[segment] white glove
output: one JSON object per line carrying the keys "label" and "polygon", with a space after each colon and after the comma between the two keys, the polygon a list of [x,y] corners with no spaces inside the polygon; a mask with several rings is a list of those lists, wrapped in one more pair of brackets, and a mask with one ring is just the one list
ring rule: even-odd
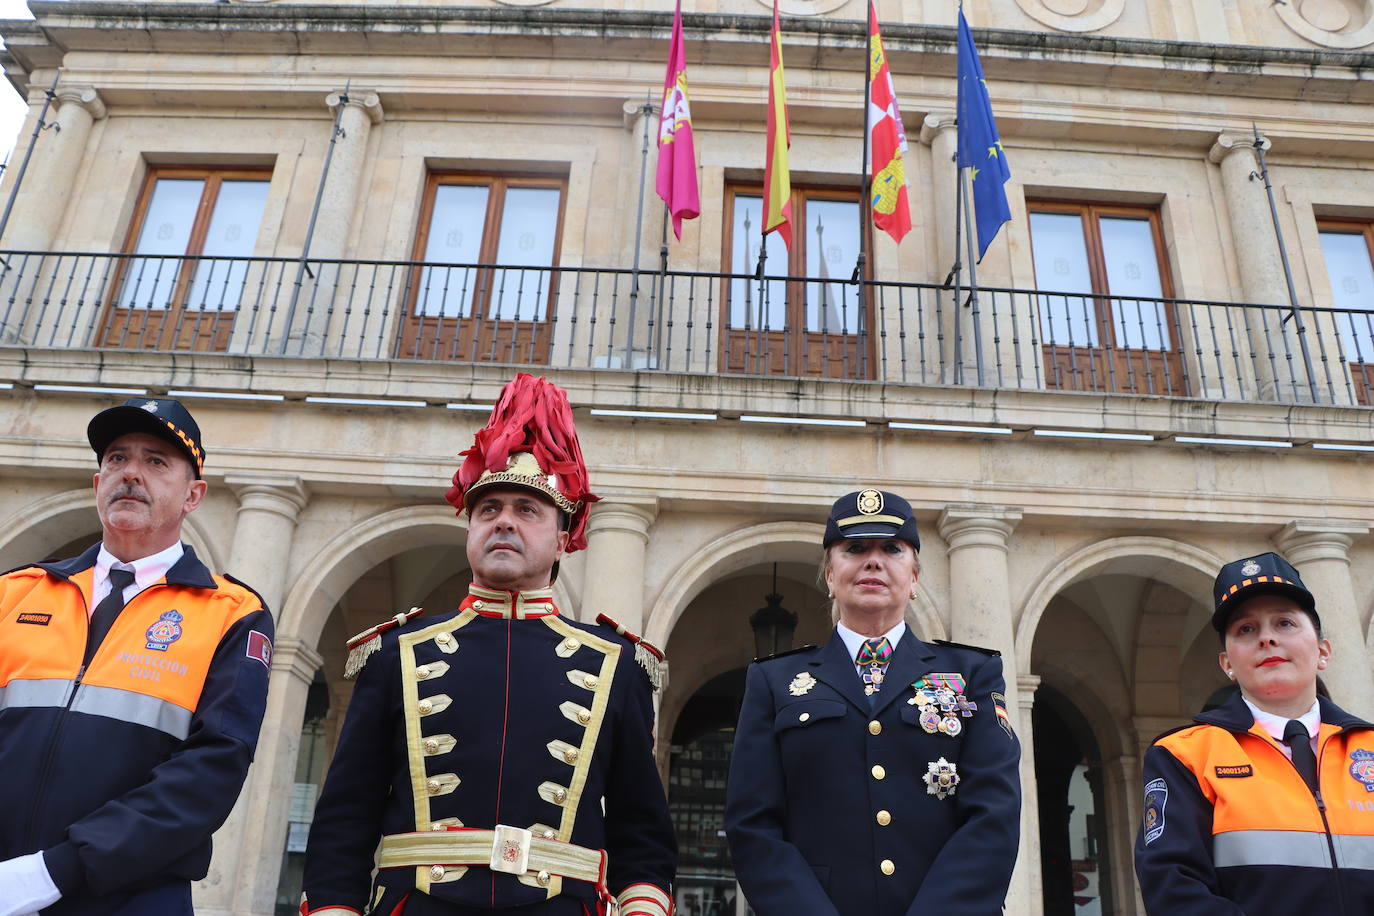
{"label": "white glove", "polygon": [[0,916],[30,916],[60,900],[61,894],[51,879],[41,852],[0,861]]}

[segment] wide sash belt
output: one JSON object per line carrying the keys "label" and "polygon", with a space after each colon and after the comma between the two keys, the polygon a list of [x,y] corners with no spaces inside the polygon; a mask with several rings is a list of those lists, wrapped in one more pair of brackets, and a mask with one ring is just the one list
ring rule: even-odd
{"label": "wide sash belt", "polygon": [[534,873],[545,881],[550,874],[591,883],[600,890],[604,888],[606,859],[603,851],[533,835],[529,831],[498,825],[497,829],[452,828],[442,831],[406,833],[383,836],[380,849],[379,867],[484,866],[514,874]]}

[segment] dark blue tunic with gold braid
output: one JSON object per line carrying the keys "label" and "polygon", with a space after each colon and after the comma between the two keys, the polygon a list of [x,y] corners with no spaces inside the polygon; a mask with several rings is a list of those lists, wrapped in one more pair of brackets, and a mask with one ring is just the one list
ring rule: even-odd
{"label": "dark blue tunic with gold braid", "polygon": [[[622,914],[668,914],[677,847],[654,756],[651,681],[636,660],[637,642],[606,626],[582,624],[559,615],[548,590],[508,593],[474,587],[457,612],[443,618],[419,618],[378,634],[358,648],[373,650],[361,670],[310,831],[304,878],[307,914],[330,908],[391,914],[403,899],[411,912],[453,912],[520,907],[522,913],[581,911],[596,913],[612,895],[622,898]],[[371,876],[379,839],[381,846],[375,884]]]}

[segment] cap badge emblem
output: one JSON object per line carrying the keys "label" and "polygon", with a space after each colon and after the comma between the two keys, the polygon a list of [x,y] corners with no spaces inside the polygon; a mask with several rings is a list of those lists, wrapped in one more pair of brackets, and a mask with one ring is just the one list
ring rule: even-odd
{"label": "cap badge emblem", "polygon": [[857,500],[857,508],[860,513],[866,515],[873,515],[881,512],[884,504],[882,493],[875,489],[865,489],[859,493]]}
{"label": "cap badge emblem", "polygon": [[156,413],[159,408],[158,402],[154,400],[150,400],[141,405],[141,409],[142,409],[150,413]]}
{"label": "cap badge emblem", "polygon": [[950,762],[941,756],[937,761],[928,763],[928,772],[924,775],[923,780],[927,786],[927,792],[941,800],[954,794],[960,781],[956,764]]}
{"label": "cap badge emblem", "polygon": [[1249,560],[1242,566],[1240,571],[1243,576],[1249,577],[1257,575],[1261,570],[1260,565],[1253,560]]}
{"label": "cap badge emblem", "polygon": [[803,696],[811,690],[817,682],[813,675],[809,672],[804,671],[797,674],[790,683],[788,689],[790,694],[795,697]]}

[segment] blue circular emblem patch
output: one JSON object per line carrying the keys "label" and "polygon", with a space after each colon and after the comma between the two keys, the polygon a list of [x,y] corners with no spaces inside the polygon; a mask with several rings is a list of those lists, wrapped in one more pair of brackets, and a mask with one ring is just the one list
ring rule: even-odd
{"label": "blue circular emblem patch", "polygon": [[146,631],[146,648],[151,650],[166,651],[169,645],[179,639],[183,632],[180,622],[185,618],[179,612],[174,609],[162,614],[158,621],[154,622]]}
{"label": "blue circular emblem patch", "polygon": [[1363,785],[1366,792],[1374,792],[1374,752],[1362,749],[1353,751],[1351,755],[1353,761],[1349,769],[1351,776]]}

